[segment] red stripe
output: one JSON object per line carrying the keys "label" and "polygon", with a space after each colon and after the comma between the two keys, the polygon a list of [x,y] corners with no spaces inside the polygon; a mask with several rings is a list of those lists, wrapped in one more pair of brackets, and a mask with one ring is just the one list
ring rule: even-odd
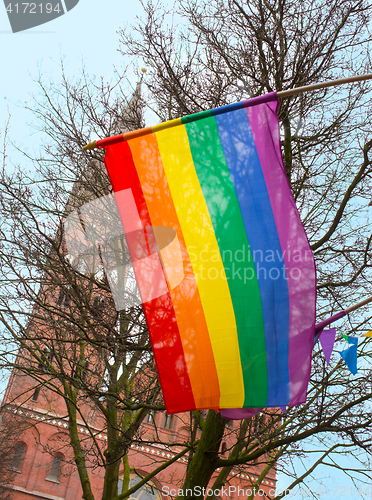
{"label": "red stripe", "polygon": [[[175,314],[170,294],[169,292],[142,304],[146,318],[165,403],[168,413],[173,413],[195,409],[195,404]],[[115,192],[131,188],[143,228],[152,225],[147,207],[130,149],[127,142],[121,142],[106,148],[105,163],[113,188]],[[137,247],[131,248],[131,241],[129,238],[128,245],[131,256],[134,260]],[[146,297],[146,290],[141,290],[141,283],[138,283],[141,295]],[[126,231],[124,218],[122,218],[123,226]]]}

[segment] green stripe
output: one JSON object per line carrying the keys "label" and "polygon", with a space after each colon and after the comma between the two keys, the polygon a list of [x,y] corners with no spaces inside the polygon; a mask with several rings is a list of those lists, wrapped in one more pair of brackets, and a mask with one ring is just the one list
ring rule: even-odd
{"label": "green stripe", "polygon": [[[215,117],[210,117],[200,121],[195,121],[186,125],[187,132],[195,168],[210,215],[227,277],[236,320],[245,391],[244,407],[260,407],[266,405],[268,389],[266,351],[262,307],[259,287],[253,260],[238,201],[220,141]],[[213,254],[208,257],[213,261]]]}
{"label": "green stripe", "polygon": [[194,113],[194,114],[183,117],[181,119],[182,124],[187,124],[204,118],[209,117],[212,115],[211,110],[207,110],[202,112]]}

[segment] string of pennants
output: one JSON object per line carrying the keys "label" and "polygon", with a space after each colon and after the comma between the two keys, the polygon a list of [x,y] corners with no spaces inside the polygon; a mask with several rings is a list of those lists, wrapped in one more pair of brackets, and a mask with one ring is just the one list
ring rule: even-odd
{"label": "string of pennants", "polygon": [[[357,352],[358,338],[344,335],[345,334],[341,334],[344,339],[348,342],[349,346],[348,348],[340,352],[341,357],[343,358],[347,366],[351,373],[355,375],[357,372]],[[322,332],[319,338],[320,343],[326,360],[327,365],[329,365],[335,341],[336,333],[336,328],[333,328]]]}
{"label": "string of pennants", "polygon": [[[362,307],[372,302],[372,296],[358,303],[342,311],[341,311],[322,321],[315,326],[314,346],[319,339],[328,366],[333,350],[336,334],[336,329],[334,328],[327,330],[324,328],[332,323],[344,317],[351,312]],[[349,347],[340,352],[340,356],[342,357],[351,373],[355,375],[357,372],[357,354],[358,338],[341,334],[344,339],[348,342]],[[372,330],[363,335],[365,337],[372,337]]]}
{"label": "string of pennants", "polygon": [[[355,375],[357,372],[357,352],[358,338],[346,335],[341,333],[342,336],[346,342],[348,342],[349,346],[348,348],[340,352],[340,355],[344,360],[351,373]],[[326,361],[327,365],[329,365],[335,341],[336,333],[336,327],[328,330],[321,332],[319,339]],[[372,330],[361,336],[372,338]]]}
{"label": "string of pennants", "polygon": [[[315,329],[314,346],[319,339],[325,358],[327,365],[329,365],[334,346],[336,335],[336,328],[332,328],[328,330],[324,330],[325,327],[343,317],[350,312],[372,301],[372,298],[369,298],[353,306],[348,309],[344,310],[317,324]],[[339,353],[345,362],[348,368],[354,376],[357,372],[357,355],[358,337],[347,336],[347,335],[341,333],[342,337],[350,346]],[[363,335],[363,337],[372,338],[372,330]]]}
{"label": "string of pennants", "polygon": [[[353,375],[357,374],[357,352],[358,338],[345,335],[341,333],[342,337],[349,343],[349,347],[339,353],[345,362],[347,367]],[[314,346],[319,339],[324,354],[327,365],[329,365],[334,346],[336,335],[336,328],[332,328],[327,330],[316,331]],[[287,414],[287,408],[284,406],[280,408],[283,414]],[[367,337],[372,337],[372,330],[362,336]]]}

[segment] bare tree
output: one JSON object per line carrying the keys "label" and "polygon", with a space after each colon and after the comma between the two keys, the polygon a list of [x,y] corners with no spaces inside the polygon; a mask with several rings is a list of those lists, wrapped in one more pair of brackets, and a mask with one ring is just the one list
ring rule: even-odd
{"label": "bare tree", "polygon": [[[169,12],[149,2],[144,5],[145,15],[134,27],[121,33],[122,53],[143,59],[150,72],[147,81],[148,101],[161,120],[174,118],[273,91],[278,91],[344,76],[370,72],[370,24],[371,6],[368,1],[356,1],[228,0],[214,1],[180,0],[176,12]],[[359,299],[371,295],[370,279],[371,235],[368,220],[371,174],[371,152],[369,84],[359,84],[347,87],[324,90],[281,99],[278,113],[282,128],[282,141],[285,169],[316,259],[318,280],[318,313],[321,320]],[[207,483],[211,475],[205,470],[247,463],[260,457],[271,458],[267,465],[282,468],[295,478],[287,487],[292,488],[306,479],[317,465],[327,462],[329,455],[336,452],[353,453],[359,457],[369,453],[370,435],[367,430],[370,423],[368,405],[371,395],[369,362],[370,352],[369,341],[365,340],[359,348],[359,374],[352,378],[338,356],[334,356],[330,368],[326,365],[317,345],[314,350],[313,369],[308,401],[304,406],[292,409],[265,434],[266,439],[259,442],[245,438],[228,460],[218,457],[218,439],[222,436],[225,423],[216,413],[208,416],[219,430],[212,440],[214,444],[213,452],[203,433],[186,477],[184,488]],[[300,477],[290,471],[290,457],[301,454],[309,440],[313,443],[321,457]],[[343,333],[359,336],[367,329],[371,316],[366,310],[354,315],[341,325]],[[366,464],[362,461],[358,470],[363,478]],[[223,470],[215,486],[224,484]],[[336,351],[345,348],[339,336]],[[200,463],[209,465],[201,467],[206,477],[201,476]]]}
{"label": "bare tree", "polygon": [[[78,270],[68,255],[62,229],[64,219],[80,207],[107,194],[111,188],[101,166],[102,152],[83,152],[82,146],[94,136],[103,137],[115,134],[123,118],[123,102],[127,112],[125,126],[131,129],[143,126],[139,105],[130,108],[120,85],[94,84],[85,74],[80,81],[70,82],[64,75],[60,85],[46,85],[40,78],[41,95],[33,108],[46,135],[45,147],[34,161],[36,177],[19,168],[9,175],[4,164],[0,185],[1,248],[0,261],[3,286],[0,297],[0,317],[8,343],[0,356],[4,367],[12,367],[64,399],[70,439],[85,499],[93,499],[88,471],[92,464],[106,466],[103,498],[126,498],[132,494],[126,472],[121,492],[117,492],[120,461],[127,472],[129,444],[150,439],[140,434],[140,425],[149,410],[163,410],[142,308],[137,306],[116,314],[106,274],[96,272],[97,266]],[[143,59],[149,70],[146,101],[163,121],[274,90],[283,90],[351,73],[369,72],[369,19],[371,8],[367,1],[280,0],[214,1],[204,2],[180,2],[177,13],[169,14],[150,3],[144,5],[145,17],[129,32],[121,34],[122,52]],[[370,293],[370,234],[367,211],[370,198],[371,146],[368,84],[357,84],[349,88],[320,91],[282,100],[279,108],[286,171],[317,261],[320,320]],[[174,443],[189,460],[180,498],[199,498],[194,489],[211,486],[216,491],[229,483],[231,470],[246,471],[258,466],[258,476],[250,476],[251,499],[274,469],[288,473],[290,489],[306,481],[315,468],[335,453],[352,453],[360,461],[359,474],[365,474],[365,458],[370,449],[370,350],[368,338],[359,347],[359,374],[353,378],[336,355],[328,368],[317,345],[314,350],[313,369],[307,404],[289,409],[287,415],[264,410],[261,420],[250,419],[235,427],[213,410],[193,413],[187,420],[190,431],[183,443]],[[106,450],[100,449],[92,429],[89,440],[82,442],[76,432],[78,415],[90,429],[86,414],[94,410],[100,413],[108,437]],[[301,476],[291,471],[291,458],[301,456],[309,442],[320,452],[312,467]],[[342,323],[342,333],[359,335],[366,330],[371,317],[366,310]],[[137,485],[145,483],[170,462],[154,466],[154,472]],[[339,336],[335,350],[345,348]],[[98,265],[103,254],[94,253]],[[121,254],[126,259],[125,245]]]}

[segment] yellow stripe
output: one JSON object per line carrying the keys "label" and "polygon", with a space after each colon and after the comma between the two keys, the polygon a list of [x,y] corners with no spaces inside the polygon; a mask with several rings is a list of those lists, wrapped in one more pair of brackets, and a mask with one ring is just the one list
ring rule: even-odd
{"label": "yellow stripe", "polygon": [[159,131],[162,130],[174,127],[182,124],[181,119],[182,118],[177,118],[179,119],[175,119],[165,122],[159,124],[151,127],[152,132],[154,133]]}
{"label": "yellow stripe", "polygon": [[209,333],[221,391],[220,408],[237,408],[242,407],[244,400],[244,388],[235,317],[228,285],[226,279],[223,265],[209,212],[195,170],[190,149],[185,126],[181,125],[155,133],[158,143],[163,165],[179,220],[191,260],[194,273],[197,279],[197,283]]}

